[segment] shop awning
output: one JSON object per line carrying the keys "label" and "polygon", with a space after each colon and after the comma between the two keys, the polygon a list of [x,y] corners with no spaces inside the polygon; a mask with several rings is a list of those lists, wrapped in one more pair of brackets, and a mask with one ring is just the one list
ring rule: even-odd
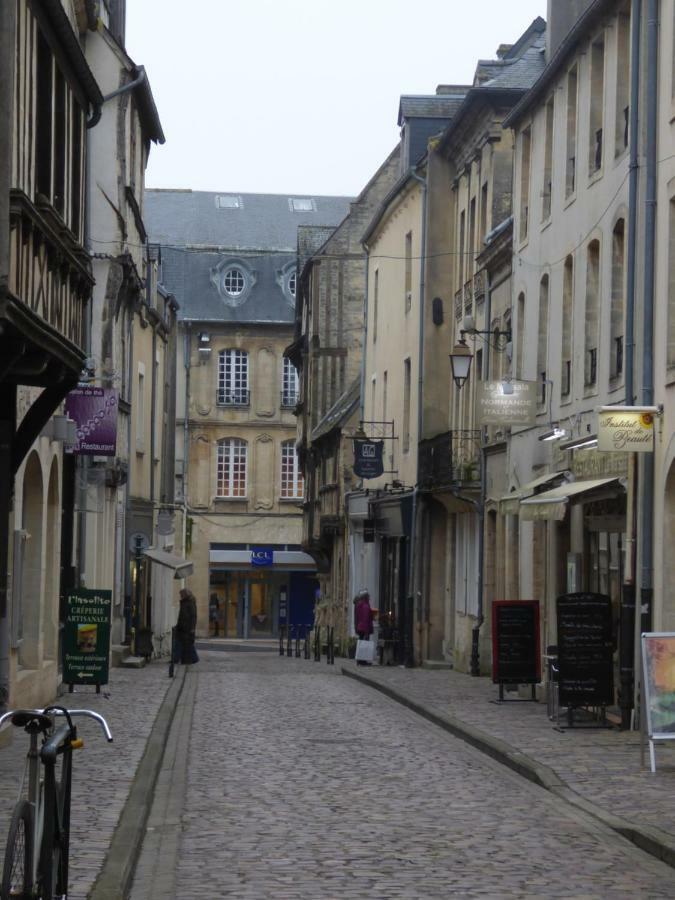
{"label": "shop awning", "polygon": [[596,491],[601,488],[611,485],[619,487],[620,478],[615,477],[577,481],[565,484],[521,501],[520,506],[520,518],[526,520],[547,520],[560,521],[564,519],[568,503],[581,495]]}
{"label": "shop awning", "polygon": [[510,493],[499,498],[499,512],[503,515],[518,515],[520,512],[520,505],[521,501],[534,495],[538,488],[550,484],[554,481],[562,477],[568,478],[570,474],[566,471],[545,474],[525,484]]}
{"label": "shop awning", "polygon": [[164,566],[174,571],[174,578],[178,580],[186,577],[192,574],[194,569],[193,562],[163,550],[155,548],[149,548],[143,551],[143,555],[158,565]]}

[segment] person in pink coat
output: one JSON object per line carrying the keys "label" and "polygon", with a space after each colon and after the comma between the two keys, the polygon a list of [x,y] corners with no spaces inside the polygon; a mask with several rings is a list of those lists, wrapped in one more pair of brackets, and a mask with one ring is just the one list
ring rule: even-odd
{"label": "person in pink coat", "polygon": [[370,599],[368,591],[363,590],[357,595],[354,614],[355,618],[355,629],[360,639],[365,640],[369,639],[373,632],[373,621],[375,616],[375,612],[370,605]]}

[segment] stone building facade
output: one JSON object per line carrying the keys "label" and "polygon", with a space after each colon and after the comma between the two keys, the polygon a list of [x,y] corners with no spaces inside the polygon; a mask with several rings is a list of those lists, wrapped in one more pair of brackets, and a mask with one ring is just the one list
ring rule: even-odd
{"label": "stone building facade", "polygon": [[246,194],[220,194],[185,191],[146,191],[146,208],[150,238],[161,254],[161,283],[175,295],[180,306],[177,375],[176,494],[186,514],[186,551],[195,568],[188,582],[198,600],[198,633],[241,638],[277,636],[280,625],[311,626],[316,588],[314,560],[301,550],[303,482],[296,449],[295,409],[298,391],[297,372],[283,352],[292,340],[297,275],[296,266],[297,227],[312,222],[334,227],[348,211],[347,199]]}

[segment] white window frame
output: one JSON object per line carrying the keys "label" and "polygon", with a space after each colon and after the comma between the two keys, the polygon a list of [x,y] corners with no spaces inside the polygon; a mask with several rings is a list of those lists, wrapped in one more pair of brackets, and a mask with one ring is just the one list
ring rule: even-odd
{"label": "white window frame", "polygon": [[223,499],[246,499],[247,493],[248,463],[248,443],[240,438],[226,438],[217,443],[217,462],[216,475],[217,479],[216,496]]}
{"label": "white window frame", "polygon": [[292,499],[296,500],[304,498],[304,478],[300,469],[299,461],[295,444],[293,439],[282,442],[281,447],[281,478],[280,482],[281,486],[281,499]]}
{"label": "white window frame", "polygon": [[299,395],[299,378],[297,370],[289,358],[283,357],[281,404],[283,408],[292,408],[296,405]]}
{"label": "white window frame", "polygon": [[217,405],[222,406],[249,406],[249,364],[248,351],[232,348],[219,351],[217,395]]}
{"label": "white window frame", "polygon": [[[230,265],[225,270],[222,277],[222,285],[226,295],[232,298],[238,298],[245,292],[247,285],[247,280],[245,271],[239,266],[235,265]],[[235,277],[237,282],[236,287],[228,286],[228,280],[230,280]]]}

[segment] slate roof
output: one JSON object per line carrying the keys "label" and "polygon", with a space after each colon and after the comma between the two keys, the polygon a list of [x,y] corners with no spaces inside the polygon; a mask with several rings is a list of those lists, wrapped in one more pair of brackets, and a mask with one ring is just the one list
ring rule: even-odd
{"label": "slate roof", "polygon": [[[526,51],[518,59],[507,59],[486,63],[485,70],[491,77],[480,83],[480,88],[485,88],[509,90],[528,90],[542,74],[546,66],[545,53],[545,35],[540,35]],[[483,64],[479,63],[479,67]]]}
{"label": "slate roof", "polygon": [[[288,274],[295,268],[297,256],[298,225],[324,225],[329,232],[349,213],[350,198],[294,194],[284,195],[201,192],[185,190],[146,190],[144,200],[144,218],[150,243],[161,246],[161,282],[176,298],[180,306],[179,319],[230,324],[292,324],[294,320],[294,299],[288,291]],[[245,271],[250,285],[236,306],[219,287],[218,271],[231,264],[237,265]],[[289,201],[293,198],[312,201],[312,210],[294,211]],[[225,204],[237,202],[235,206],[220,205],[219,197],[227,198]]]}
{"label": "slate roof", "polygon": [[465,97],[468,87],[458,89],[457,93],[430,95],[401,95],[400,100],[398,119],[398,125],[402,126],[404,119],[415,118],[431,118],[448,119],[453,116]]}
{"label": "slate roof", "polygon": [[356,409],[360,400],[361,392],[360,378],[357,378],[335,403],[313,430],[311,434],[312,441],[316,441],[336,428],[344,424]]}
{"label": "slate roof", "polygon": [[[217,322],[225,324],[292,324],[294,320],[294,298],[284,290],[285,281],[281,275],[286,267],[295,263],[295,254],[260,254],[256,256],[190,249],[162,248],[162,284],[175,295],[180,305],[178,320]],[[231,306],[222,296],[212,278],[212,273],[223,260],[239,261],[254,272],[256,281],[246,299],[238,306]]]}
{"label": "slate roof", "polygon": [[[259,194],[231,192],[208,192],[184,190],[159,190],[147,189],[144,195],[144,221],[151,242],[174,246],[220,247],[241,250],[297,251],[297,225],[304,224],[335,226],[349,213],[350,198],[301,194]],[[312,201],[314,209],[306,211],[292,211],[290,202],[292,198]],[[240,208],[218,208],[218,197],[238,198]]]}

